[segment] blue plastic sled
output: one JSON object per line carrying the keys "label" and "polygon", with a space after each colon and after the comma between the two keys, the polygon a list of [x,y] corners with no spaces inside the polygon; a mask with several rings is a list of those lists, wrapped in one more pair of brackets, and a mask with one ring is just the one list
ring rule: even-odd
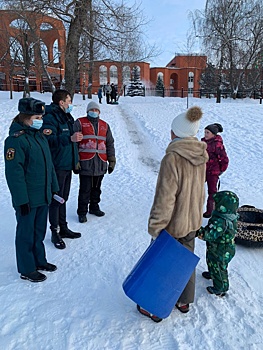
{"label": "blue plastic sled", "polygon": [[164,230],[162,230],[159,236],[150,245],[134,267],[123,283],[123,289],[126,295],[137,304],[149,312],[161,318],[165,318],[169,316],[190,278],[200,258],[187,249]]}

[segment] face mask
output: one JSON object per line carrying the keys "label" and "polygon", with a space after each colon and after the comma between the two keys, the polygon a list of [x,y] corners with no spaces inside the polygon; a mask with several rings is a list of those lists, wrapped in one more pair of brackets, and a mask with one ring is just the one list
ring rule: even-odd
{"label": "face mask", "polygon": [[43,121],[44,120],[34,119],[33,118],[33,122],[31,126],[31,127],[38,130],[42,127]]}
{"label": "face mask", "polygon": [[93,118],[96,118],[100,115],[99,114],[98,112],[90,111],[88,112],[88,116],[89,116]]}
{"label": "face mask", "polygon": [[66,110],[65,112],[67,113],[71,113],[73,109],[73,105],[71,103]]}

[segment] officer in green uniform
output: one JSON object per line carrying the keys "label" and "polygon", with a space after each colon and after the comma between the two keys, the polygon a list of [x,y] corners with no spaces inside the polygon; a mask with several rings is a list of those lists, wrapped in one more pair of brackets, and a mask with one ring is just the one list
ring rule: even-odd
{"label": "officer in green uniform", "polygon": [[39,130],[42,125],[42,116],[45,111],[45,106],[44,102],[31,98],[23,98],[19,100],[18,109],[20,113],[15,117],[10,127],[9,134],[5,141],[5,173],[8,186],[11,193],[13,206],[15,210],[17,223],[15,244],[16,252],[17,267],[21,278],[34,282],[40,282],[45,280],[46,276],[38,271],[56,271],[56,266],[47,262],[43,240],[45,239],[48,211],[48,206],[51,201],[52,193],[58,192],[59,188],[52,160],[48,143],[45,137]]}
{"label": "officer in green uniform", "polygon": [[228,270],[227,270],[229,262],[231,261],[235,254],[235,245],[234,240],[237,229],[237,222],[238,216],[237,211],[239,204],[239,199],[236,194],[230,191],[220,191],[213,195],[215,203],[215,209],[212,213],[212,215],[208,222],[207,226],[201,228],[197,231],[198,237],[206,241],[207,244],[206,259],[209,271],[202,272],[202,276],[207,279],[212,279],[214,285],[207,287],[207,291],[211,294],[214,294],[218,296],[224,296],[229,288]]}
{"label": "officer in green uniform", "polygon": [[72,231],[68,227],[66,212],[66,203],[69,196],[72,177],[72,171],[76,171],[79,164],[78,155],[77,143],[81,141],[83,137],[82,133],[73,131],[73,126],[74,120],[70,112],[73,107],[70,93],[66,90],[62,89],[57,89],[52,96],[52,103],[46,107],[45,114],[43,118],[43,133],[46,137],[48,141],[60,189],[58,195],[64,199],[64,203],[60,203],[53,199],[49,208],[49,218],[51,233],[51,241],[57,249],[65,249],[66,245],[62,238],[76,239],[81,237],[81,233]]}

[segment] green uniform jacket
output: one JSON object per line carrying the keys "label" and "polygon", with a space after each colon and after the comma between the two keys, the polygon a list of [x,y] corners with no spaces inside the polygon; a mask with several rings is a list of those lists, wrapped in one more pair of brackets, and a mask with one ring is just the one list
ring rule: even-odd
{"label": "green uniform jacket", "polygon": [[56,170],[75,170],[79,160],[78,154],[77,143],[71,142],[71,136],[74,134],[73,129],[74,119],[69,113],[65,113],[57,104],[51,103],[52,104],[46,107],[46,113],[43,118],[43,125],[42,129],[44,133],[48,140],[53,161],[54,166]]}
{"label": "green uniform jacket", "polygon": [[16,122],[13,122],[10,127],[9,135],[5,141],[5,173],[8,186],[11,193],[13,206],[16,208],[23,204],[29,203],[32,208],[50,204],[53,192],[57,192],[59,188],[52,160],[48,143],[42,133],[32,128]]}

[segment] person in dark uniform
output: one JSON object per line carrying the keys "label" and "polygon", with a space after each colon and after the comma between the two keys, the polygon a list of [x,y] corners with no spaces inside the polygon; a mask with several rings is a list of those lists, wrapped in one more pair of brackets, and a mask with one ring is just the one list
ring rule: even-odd
{"label": "person in dark uniform", "polygon": [[112,82],[111,87],[111,103],[116,102],[116,100],[117,92],[114,84]]}
{"label": "person in dark uniform", "polygon": [[87,116],[77,119],[74,124],[74,131],[83,133],[83,139],[79,144],[80,169],[80,173],[79,177],[80,183],[78,199],[78,207],[77,212],[80,223],[86,223],[87,219],[86,215],[89,208],[89,213],[100,217],[106,214],[102,211],[101,211],[99,206],[101,193],[101,184],[104,176],[107,171],[110,175],[114,169],[116,161],[115,154],[114,139],[109,125],[99,117],[100,113],[100,106],[95,102],[91,101],[87,107]]}
{"label": "person in dark uniform", "polygon": [[102,86],[100,86],[98,90],[98,95],[99,103],[102,104]]}
{"label": "person in dark uniform", "polygon": [[78,163],[78,155],[77,142],[81,142],[83,135],[79,132],[73,132],[74,119],[70,113],[73,107],[70,94],[67,90],[59,89],[52,94],[52,103],[48,106],[46,106],[46,112],[43,118],[43,133],[46,137],[48,141],[59,185],[59,190],[58,195],[64,199],[65,203],[60,203],[53,198],[49,208],[49,217],[51,233],[51,240],[55,247],[59,249],[65,249],[66,245],[62,238],[68,238],[73,239],[81,237],[81,233],[71,231],[68,227],[66,219],[66,201],[68,200],[72,176],[72,170],[77,171]]}
{"label": "person in dark uniform", "polygon": [[5,153],[5,173],[8,186],[11,193],[13,206],[15,210],[17,223],[15,245],[16,252],[17,268],[21,278],[33,282],[40,282],[45,280],[46,276],[38,270],[53,272],[58,268],[52,264],[47,262],[43,240],[44,241],[46,232],[48,211],[48,205],[51,201],[52,193],[56,193],[59,189],[57,180],[47,140],[39,130],[42,125],[42,116],[45,111],[45,106],[44,102],[31,98],[23,98],[19,100],[18,109],[20,113],[15,117],[10,127],[9,134],[5,141],[4,151]]}

